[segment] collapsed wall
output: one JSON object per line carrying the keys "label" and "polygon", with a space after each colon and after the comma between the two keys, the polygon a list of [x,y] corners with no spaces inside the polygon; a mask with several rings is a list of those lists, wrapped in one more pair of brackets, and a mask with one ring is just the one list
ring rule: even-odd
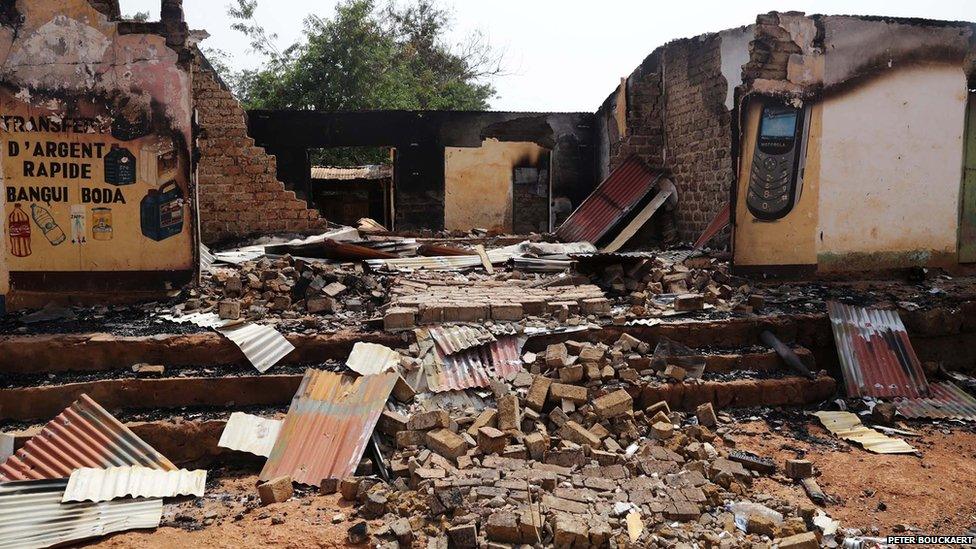
{"label": "collapsed wall", "polygon": [[300,233],[325,229],[328,222],[276,178],[276,160],[248,136],[244,110],[238,100],[221,82],[209,64],[198,51],[194,65],[193,98],[197,114],[197,149],[199,154],[197,168],[201,225],[201,240],[208,244],[264,233]]}
{"label": "collapsed wall", "polygon": [[674,41],[658,48],[623,82],[598,110],[598,141],[600,145],[600,172],[603,177],[631,156],[636,155],[651,167],[669,172],[678,192],[678,206],[675,213],[678,236],[682,241],[694,241],[727,203],[734,178],[734,163],[731,155],[733,91],[740,81],[741,65],[747,61],[751,27],[743,27],[718,33]]}

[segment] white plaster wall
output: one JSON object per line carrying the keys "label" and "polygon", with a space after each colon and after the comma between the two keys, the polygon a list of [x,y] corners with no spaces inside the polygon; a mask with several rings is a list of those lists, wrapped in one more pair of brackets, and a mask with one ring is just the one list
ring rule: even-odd
{"label": "white plaster wall", "polygon": [[726,108],[731,111],[734,106],[734,97],[735,89],[742,84],[742,67],[750,60],[749,43],[754,39],[754,24],[743,27],[723,31],[719,33],[721,40],[720,46],[721,66],[721,71],[728,84],[725,103]]}
{"label": "white plaster wall", "polygon": [[828,99],[823,103],[823,120],[818,243],[820,255],[855,252],[956,252],[957,243],[958,211],[967,89],[962,67],[945,65],[925,65],[897,69],[846,92]]}

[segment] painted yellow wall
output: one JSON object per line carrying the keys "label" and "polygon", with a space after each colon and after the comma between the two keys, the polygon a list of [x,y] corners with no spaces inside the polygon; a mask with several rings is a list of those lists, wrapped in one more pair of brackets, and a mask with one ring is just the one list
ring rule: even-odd
{"label": "painted yellow wall", "polygon": [[[0,295],[10,290],[7,272],[84,272],[149,271],[192,271],[194,250],[189,151],[192,107],[189,72],[178,66],[178,55],[161,35],[119,34],[115,25],[84,0],[45,2],[18,0],[15,7],[24,15],[24,22],[15,34],[7,27],[0,28],[0,66],[5,86],[0,91],[0,161],[2,188],[0,192],[0,253]],[[118,122],[124,118],[139,121],[137,130],[123,131]],[[113,147],[129,151],[124,160],[116,163]],[[118,178],[106,174],[118,165],[129,176]],[[162,212],[162,222],[153,218]]]}
{"label": "painted yellow wall", "polygon": [[756,142],[762,105],[759,99],[749,104],[743,120],[742,156],[737,186],[736,223],[734,239],[735,265],[740,266],[790,265],[815,265],[817,260],[816,233],[818,218],[818,173],[820,161],[820,134],[822,110],[821,105],[812,105],[805,175],[800,197],[793,209],[782,219],[772,222],[761,221],[752,216],[746,205],[745,200]]}
{"label": "painted yellow wall", "polygon": [[948,65],[922,65],[894,70],[840,95],[829,98],[823,102],[823,164],[820,170],[820,262],[823,270],[840,270],[862,258],[870,268],[875,261],[863,255],[881,253],[877,260],[892,267],[910,264],[938,264],[956,253],[959,218],[959,199],[967,93],[966,77],[961,67]]}
{"label": "painted yellow wall", "polygon": [[513,169],[517,166],[536,163],[548,150],[531,142],[501,142],[496,139],[487,139],[477,148],[447,147],[445,153],[445,229],[466,231],[475,228],[503,231],[511,231],[513,224],[513,192],[512,181]]}
{"label": "painted yellow wall", "polygon": [[808,150],[802,195],[796,207],[784,218],[774,222],[757,221],[747,210],[745,199],[762,102],[753,100],[744,116],[736,211],[734,263],[739,266],[817,265],[817,271],[871,270],[920,265],[944,265],[956,262],[959,198],[967,92],[965,75],[959,66],[925,65],[897,69],[812,105]]}

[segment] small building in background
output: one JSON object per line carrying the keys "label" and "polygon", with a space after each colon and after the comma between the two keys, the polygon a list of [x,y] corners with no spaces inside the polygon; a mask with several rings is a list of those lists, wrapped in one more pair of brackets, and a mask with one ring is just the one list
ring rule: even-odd
{"label": "small building in background", "polygon": [[359,219],[370,218],[389,228],[392,219],[393,199],[393,165],[366,165],[350,167],[318,166],[312,167],[310,175],[309,200],[328,221],[345,225],[356,226]]}

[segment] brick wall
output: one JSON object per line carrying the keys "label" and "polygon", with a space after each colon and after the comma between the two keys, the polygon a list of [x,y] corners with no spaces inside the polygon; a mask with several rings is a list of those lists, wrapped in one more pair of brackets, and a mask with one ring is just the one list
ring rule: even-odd
{"label": "brick wall", "polygon": [[667,47],[664,58],[666,66],[666,165],[678,190],[679,202],[676,217],[679,238],[683,241],[694,241],[730,200],[731,184],[735,178],[732,156],[731,114],[725,107],[727,84],[721,72],[721,38],[717,35],[711,35],[704,39],[690,39],[674,42]]}
{"label": "brick wall", "polygon": [[299,233],[319,231],[326,229],[326,220],[276,179],[276,159],[257,146],[247,133],[244,110],[233,94],[222,85],[210,67],[198,58],[194,68],[193,89],[194,101],[198,116],[197,146],[198,150],[197,179],[202,242],[209,244],[258,234],[279,233]]}
{"label": "brick wall", "polygon": [[[725,105],[727,82],[721,71],[721,36],[717,34],[672,42],[655,50],[626,81],[626,135],[618,135],[615,119],[618,98],[614,93],[597,113],[602,131],[603,160],[611,170],[632,155],[636,155],[651,167],[668,171],[679,193],[679,204],[673,216],[680,241],[694,241],[729,200],[734,174],[732,157],[731,115]],[[724,245],[728,236],[713,241],[711,245]]]}

